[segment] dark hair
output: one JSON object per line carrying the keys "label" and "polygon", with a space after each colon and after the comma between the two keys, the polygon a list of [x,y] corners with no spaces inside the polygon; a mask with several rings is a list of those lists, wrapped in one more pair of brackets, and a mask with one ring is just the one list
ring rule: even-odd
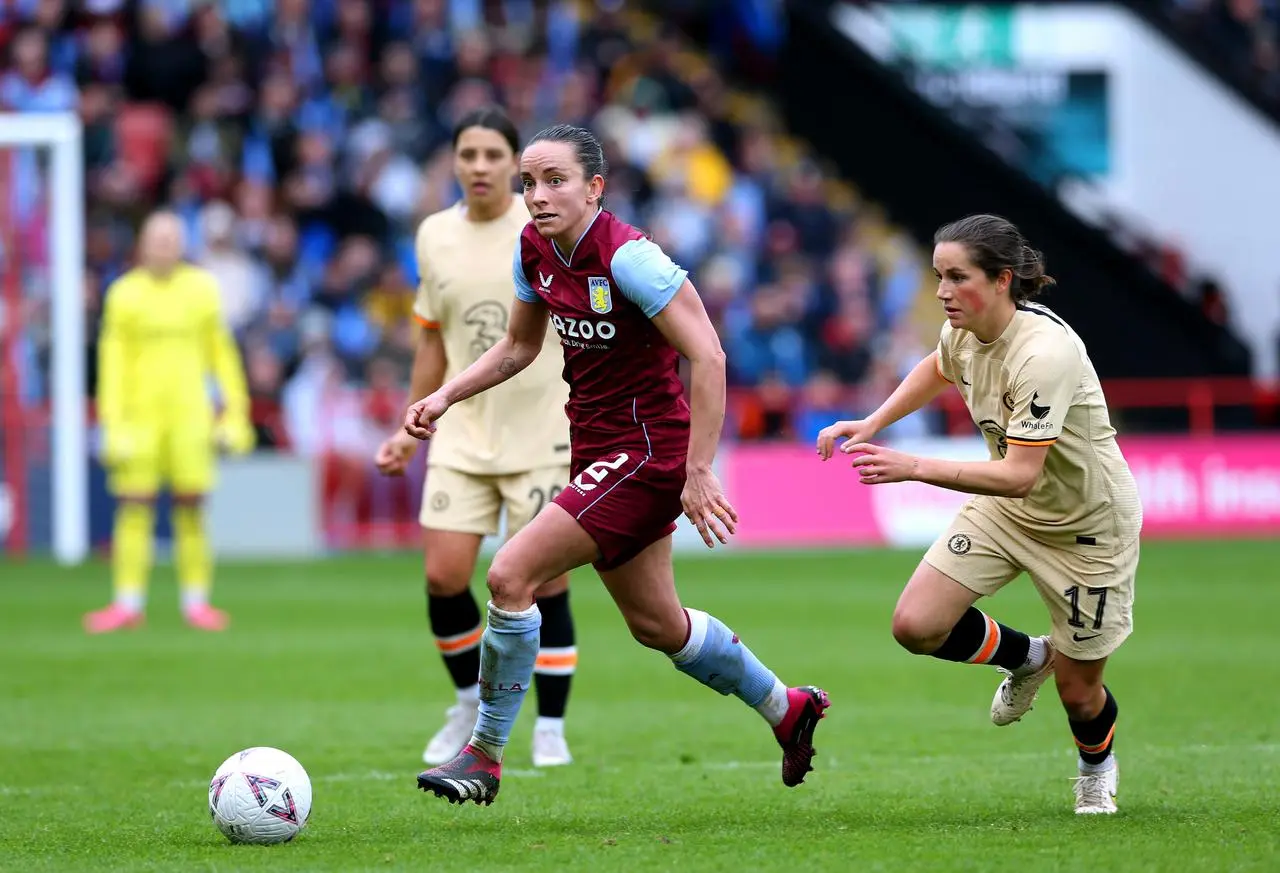
{"label": "dark hair", "polygon": [[589,180],[596,175],[607,178],[608,166],[600,141],[590,130],[567,124],[559,124],[540,131],[529,141],[528,146],[541,141],[567,143],[574,147],[576,158],[583,168],[585,177]]}
{"label": "dark hair", "polygon": [[939,228],[934,237],[934,244],[953,242],[965,246],[973,263],[994,281],[1003,270],[1009,269],[1013,276],[1010,286],[1010,294],[1016,303],[1026,302],[1037,295],[1047,286],[1055,284],[1055,280],[1046,274],[1043,255],[1030,246],[1016,226],[1005,218],[996,215],[980,214],[966,217]]}
{"label": "dark hair", "polygon": [[510,146],[513,153],[519,152],[519,136],[516,126],[505,110],[498,106],[492,105],[470,111],[459,120],[453,130],[452,145],[455,150],[462,134],[465,130],[476,127],[492,130],[503,136]]}

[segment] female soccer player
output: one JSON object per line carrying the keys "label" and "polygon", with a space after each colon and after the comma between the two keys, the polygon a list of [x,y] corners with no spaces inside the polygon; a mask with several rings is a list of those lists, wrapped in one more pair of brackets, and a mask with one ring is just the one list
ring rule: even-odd
{"label": "female soccer player", "polygon": [[[836,439],[846,439],[839,451],[853,456],[862,484],[878,484],[914,480],[975,495],[924,557],[902,593],[893,616],[892,634],[908,651],[950,661],[994,665],[1007,674],[993,700],[990,717],[997,726],[1016,722],[1030,709],[1041,685],[1052,672],[1080,754],[1074,804],[1078,814],[1114,813],[1119,771],[1112,750],[1118,705],[1102,679],[1106,660],[1130,634],[1142,512],[1133,476],[1118,447],[1099,380],[1080,338],[1054,312],[1028,301],[1050,282],[1040,257],[1008,220],[978,214],[942,227],[936,234],[933,262],[946,319],[937,350],[918,364],[880,408],[865,420],[837,422],[821,431],[816,446],[822,459],[831,458]],[[877,432],[930,402],[950,384],[955,384],[988,444],[991,461],[963,462],[911,456],[870,443]],[[1034,638],[998,623],[973,606],[979,597],[993,594],[1025,570],[1051,612],[1053,634]]]}
{"label": "female soccer player", "polygon": [[[421,511],[429,621],[436,643],[456,688],[457,700],[422,755],[431,766],[453,760],[469,739],[478,718],[481,616],[470,586],[483,536],[498,533],[500,512],[505,505],[508,536],[520,531],[569,479],[569,427],[563,408],[569,395],[560,374],[558,342],[548,336],[549,354],[499,390],[460,403],[432,445]],[[447,377],[461,372],[503,336],[509,319],[510,265],[529,212],[513,193],[519,141],[514,123],[499,107],[475,109],[458,121],[453,138],[455,172],[465,195],[460,203],[424,219],[415,241],[421,283],[413,312],[420,327],[411,382],[411,401],[438,390]],[[534,679],[539,706],[531,750],[534,766],[561,766],[572,762],[564,731],[564,717],[577,656],[566,575],[549,579],[536,593],[543,621]],[[385,475],[402,475],[419,443],[400,428],[380,448],[374,461]]]}
{"label": "female soccer player", "polygon": [[[455,802],[491,803],[498,793],[502,755],[534,666],[541,615],[532,595],[541,583],[592,562],[639,643],[667,654],[678,669],[722,694],[733,694],[766,718],[783,750],[782,776],[785,786],[798,785],[811,768],[813,732],[828,705],[826,693],[815,687],[787,688],[724,624],[702,611],[682,608],[674,584],[670,536],[682,508],[710,548],[734,533],[737,517],[711,468],[725,411],[725,361],[718,337],[688,276],[643,234],[601,208],[607,170],[599,141],[585,129],[560,124],[536,135],[521,155],[520,176],[531,220],[522,233],[513,266],[516,293],[506,334],[471,367],[407,410],[405,428],[414,438],[428,439],[449,407],[523,372],[538,356],[549,319],[563,343],[572,449],[572,478],[565,490],[497,553],[488,574],[488,624],[481,643],[481,710],[472,740],[453,761],[418,775],[419,787]],[[679,354],[692,365],[692,412],[676,370]]]}
{"label": "female soccer player", "polygon": [[[218,449],[243,455],[255,445],[242,360],[223,313],[218,282],[211,273],[182,260],[185,242],[181,220],[168,210],[149,215],[139,234],[139,264],[114,281],[107,291],[99,351],[98,413],[104,436],[103,461],[109,472],[109,488],[117,500],[112,546],[113,603],[84,617],[85,630],[95,634],[137,627],[144,622],[147,588],[151,571],[157,495],[163,487],[170,491],[175,565],[181,591],[182,611],[188,626],[207,631],[223,631],[229,624],[228,614],[208,604],[215,566],[205,524],[204,501],[215,485]],[[208,377],[216,377],[222,409],[210,401]]]}

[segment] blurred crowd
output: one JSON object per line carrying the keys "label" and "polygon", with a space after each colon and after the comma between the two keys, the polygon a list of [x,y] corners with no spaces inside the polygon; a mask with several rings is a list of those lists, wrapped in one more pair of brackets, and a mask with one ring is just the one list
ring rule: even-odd
{"label": "blurred crowd", "polygon": [[[177,211],[188,225],[191,259],[216,273],[226,313],[242,347],[262,442],[306,453],[334,450],[362,457],[400,419],[415,338],[410,315],[416,277],[411,241],[420,218],[457,200],[449,139],[454,120],[481,104],[501,102],[526,136],[553,122],[588,124],[603,136],[611,166],[606,206],[646,230],[692,273],[727,347],[734,401],[726,435],[741,439],[812,438],[819,426],[872,409],[928,348],[936,317],[923,329],[913,316],[931,279],[923,250],[786,136],[767,102],[732,88],[715,64],[674,27],[640,16],[620,0],[95,0],[8,0],[0,16],[0,109],[21,112],[77,111],[84,122],[88,214],[86,303],[94,336],[103,292],[130,264],[135,231],[144,213],[162,204]],[[0,162],[21,226],[38,225],[44,191],[33,155],[11,151]],[[777,33],[746,14],[730,18],[715,46],[753,45],[765,57]],[[32,282],[25,314],[32,327],[47,319],[47,303]],[[33,359],[48,355],[39,330],[28,330]],[[925,415],[901,425],[916,432],[931,426]],[[758,0],[727,4],[759,11]]]}
{"label": "blurred crowd", "polygon": [[1206,45],[1226,69],[1247,87],[1252,87],[1273,113],[1280,112],[1280,6],[1273,0],[1164,0],[1187,37]]}

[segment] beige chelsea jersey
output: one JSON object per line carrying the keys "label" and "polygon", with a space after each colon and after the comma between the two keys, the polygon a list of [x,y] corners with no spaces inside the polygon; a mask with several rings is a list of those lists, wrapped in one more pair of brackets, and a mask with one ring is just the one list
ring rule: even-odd
{"label": "beige chelsea jersey", "polygon": [[[416,254],[421,280],[413,311],[420,325],[440,330],[447,360],[446,381],[461,372],[505,335],[514,292],[511,267],[521,232],[530,218],[522,199],[514,198],[510,209],[500,218],[482,224],[468,221],[462,203],[425,218],[416,236]],[[430,447],[429,462],[473,474],[503,475],[569,463],[569,431],[565,409],[569,388],[562,378],[563,355],[557,333],[549,329],[541,354],[527,369],[499,386],[454,405],[442,419]]]}
{"label": "beige chelsea jersey", "polygon": [[986,345],[969,332],[944,325],[937,350],[940,375],[955,384],[988,445],[992,459],[1004,458],[1008,445],[1050,446],[1042,473],[1027,498],[976,497],[974,508],[1010,519],[1034,539],[1049,545],[1074,548],[1096,546],[1113,552],[1130,544],[1140,533],[1142,514],[1136,483],[1119,448],[1097,374],[1078,335],[1053,312],[1038,304],[1021,304],[1003,335]]}

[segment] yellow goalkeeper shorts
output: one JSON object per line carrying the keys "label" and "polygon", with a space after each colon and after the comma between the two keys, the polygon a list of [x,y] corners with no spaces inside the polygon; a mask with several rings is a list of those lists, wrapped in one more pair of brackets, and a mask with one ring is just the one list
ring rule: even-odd
{"label": "yellow goalkeeper shorts", "polygon": [[110,491],[116,496],[150,496],[167,486],[172,493],[180,495],[209,493],[215,484],[216,458],[212,428],[191,428],[141,426],[130,429],[123,442],[121,457],[113,462],[108,470]]}

